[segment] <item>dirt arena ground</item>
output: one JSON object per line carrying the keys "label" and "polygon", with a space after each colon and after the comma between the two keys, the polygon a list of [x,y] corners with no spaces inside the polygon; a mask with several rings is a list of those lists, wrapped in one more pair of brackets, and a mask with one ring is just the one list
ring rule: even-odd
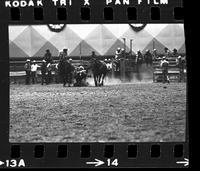
{"label": "dirt arena ground", "polygon": [[38,84],[29,86],[23,85],[10,85],[10,142],[153,142],[185,141],[186,115],[186,83],[172,83],[163,88],[163,84],[159,83],[136,83],[134,84],[107,85],[103,87],[64,87],[60,84],[55,84],[42,86]]}

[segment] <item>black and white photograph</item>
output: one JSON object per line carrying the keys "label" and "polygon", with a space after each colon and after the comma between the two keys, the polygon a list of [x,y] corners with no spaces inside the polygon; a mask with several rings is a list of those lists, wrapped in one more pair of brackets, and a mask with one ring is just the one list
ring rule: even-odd
{"label": "black and white photograph", "polygon": [[95,142],[101,143],[110,142],[186,142],[187,90],[187,60],[185,44],[185,35],[184,24],[133,24],[70,24],[26,25],[9,25],[8,29],[9,43],[9,60],[10,66],[9,79],[10,83],[9,100],[9,143],[72,143]]}

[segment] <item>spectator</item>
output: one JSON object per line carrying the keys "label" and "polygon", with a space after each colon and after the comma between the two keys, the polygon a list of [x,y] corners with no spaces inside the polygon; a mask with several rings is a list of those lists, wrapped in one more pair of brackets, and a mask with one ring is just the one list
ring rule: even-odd
{"label": "spectator", "polygon": [[177,58],[178,57],[178,53],[177,49],[173,49],[173,51],[172,56]]}
{"label": "spectator", "polygon": [[47,74],[46,76],[47,72],[47,65],[45,60],[42,61],[41,72],[42,76],[41,78],[41,82],[42,86],[44,83],[44,80],[47,85]]}
{"label": "spectator", "polygon": [[38,66],[39,68],[38,63],[37,65],[35,60],[34,60],[32,65],[31,66],[31,73],[32,83],[35,84],[36,83],[36,79],[37,75],[36,74]]}
{"label": "spectator", "polygon": [[121,52],[122,52],[120,47],[118,47],[115,53],[115,59],[119,59],[121,56]]}
{"label": "spectator", "polygon": [[157,60],[158,58],[157,50],[155,48],[152,53],[152,56],[153,60]]}
{"label": "spectator", "polygon": [[61,61],[63,57],[63,50],[60,50],[59,53],[58,57],[59,55],[59,61]]}
{"label": "spectator", "polygon": [[139,65],[141,65],[143,62],[143,56],[140,50],[137,51],[136,59],[136,63]]}
{"label": "spectator", "polygon": [[184,71],[186,67],[186,62],[184,58],[180,56],[178,56],[178,58],[176,60],[177,67],[179,68],[179,82],[184,81],[185,81]]}
{"label": "spectator", "polygon": [[65,48],[63,50],[63,58],[67,59],[68,57],[68,50],[69,49]]}
{"label": "spectator", "polygon": [[122,48],[121,51],[120,58],[121,58],[125,59],[126,57],[125,49]]}
{"label": "spectator", "polygon": [[122,55],[122,51],[120,47],[118,47],[115,53],[115,58],[114,63],[115,67],[115,71],[120,71],[120,59]]}
{"label": "spectator", "polygon": [[163,57],[160,64],[162,71],[162,81],[164,84],[167,80],[168,83],[170,83],[168,75],[168,71],[169,63],[166,58],[167,57]]}
{"label": "spectator", "polygon": [[143,60],[143,56],[140,50],[137,51],[136,60],[136,68],[137,78],[140,82],[142,79],[142,75],[140,71],[143,63],[144,58]]}
{"label": "spectator", "polygon": [[96,56],[95,51],[92,51],[91,59],[92,57],[92,59],[96,59]]}
{"label": "spectator", "polygon": [[24,67],[26,74],[25,84],[28,85],[30,84],[31,70],[31,63],[30,59],[27,59],[25,64]]}
{"label": "spectator", "polygon": [[166,58],[170,57],[170,53],[169,49],[165,47],[164,50],[164,55]]}

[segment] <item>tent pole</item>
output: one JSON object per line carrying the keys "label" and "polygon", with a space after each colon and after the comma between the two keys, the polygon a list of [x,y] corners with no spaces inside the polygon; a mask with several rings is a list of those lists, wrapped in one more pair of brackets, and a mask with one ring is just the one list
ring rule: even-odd
{"label": "tent pole", "polygon": [[81,41],[79,47],[80,52],[80,56],[81,66],[82,64],[82,52]]}
{"label": "tent pole", "polygon": [[155,43],[153,39],[153,51],[155,48]]}

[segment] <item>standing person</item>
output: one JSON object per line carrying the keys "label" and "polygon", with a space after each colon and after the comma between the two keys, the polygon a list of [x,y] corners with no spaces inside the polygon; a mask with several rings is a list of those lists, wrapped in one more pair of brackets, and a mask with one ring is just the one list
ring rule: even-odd
{"label": "standing person", "polygon": [[115,71],[119,71],[120,69],[120,62],[121,54],[122,52],[120,47],[118,47],[115,53],[115,58],[114,63],[116,67],[115,66]]}
{"label": "standing person", "polygon": [[142,77],[140,73],[140,70],[142,66],[143,62],[143,56],[140,50],[137,51],[136,60],[136,65],[137,77],[140,82],[142,79]]}
{"label": "standing person", "polygon": [[37,75],[36,74],[38,66],[39,67],[35,60],[34,60],[32,65],[31,66],[31,72],[32,82],[34,85],[37,81],[36,80]]}
{"label": "standing person", "polygon": [[95,51],[92,51],[91,59],[92,57],[92,59],[96,59],[96,56]]}
{"label": "standing person", "polygon": [[140,68],[143,62],[143,56],[140,50],[137,51],[136,59],[136,63],[139,68]]}
{"label": "standing person", "polygon": [[47,84],[50,84],[52,80],[52,65],[53,64],[49,63],[47,65]]}
{"label": "standing person", "polygon": [[41,72],[42,76],[41,81],[42,86],[44,84],[44,80],[47,85],[47,75],[46,77],[47,69],[47,65],[45,60],[42,61]]}
{"label": "standing person", "polygon": [[44,56],[44,60],[48,63],[52,63],[53,61],[52,55],[49,49],[47,49],[45,55]]}
{"label": "standing person", "polygon": [[65,57],[68,61],[68,49],[66,48],[63,49],[63,55],[62,53],[64,59]]}
{"label": "standing person", "polygon": [[122,50],[120,47],[118,47],[115,53],[115,59],[120,59],[121,58]]}
{"label": "standing person", "polygon": [[63,50],[60,50],[58,55],[59,59],[59,61],[62,60],[63,56]]}
{"label": "standing person", "polygon": [[185,63],[186,63],[184,58],[183,58],[180,56],[178,56],[178,58],[176,60],[177,67],[179,68],[179,82],[184,81],[185,81],[184,73],[185,67]]}
{"label": "standing person", "polygon": [[164,55],[167,59],[168,58],[170,57],[170,53],[169,49],[165,47],[164,50]]}
{"label": "standing person", "polygon": [[167,80],[168,83],[170,83],[168,75],[168,71],[169,63],[166,59],[166,57],[164,56],[161,61],[160,65],[162,70],[162,74],[163,78],[162,76],[162,81],[164,84]]}
{"label": "standing person", "polygon": [[59,66],[58,62],[55,66],[55,81],[57,85],[60,81],[59,75],[59,71],[58,64]]}
{"label": "standing person", "polygon": [[173,50],[172,56],[176,58],[179,56],[178,53],[177,49],[176,48],[174,49]]}
{"label": "standing person", "polygon": [[27,59],[25,64],[24,67],[26,74],[25,84],[28,85],[30,84],[31,70],[31,63],[30,59]]}
{"label": "standing person", "polygon": [[152,57],[155,62],[158,58],[158,54],[156,49],[153,49],[152,53]]}
{"label": "standing person", "polygon": [[143,56],[140,50],[138,50],[137,53],[136,61],[138,64],[142,64],[143,62]]}
{"label": "standing person", "polygon": [[153,61],[152,57],[153,59],[151,52],[150,54],[150,50],[147,49],[145,54],[144,57],[145,62],[148,67],[149,65],[152,66]]}
{"label": "standing person", "polygon": [[122,47],[120,57],[121,58],[125,59],[126,57],[126,53],[124,49]]}

